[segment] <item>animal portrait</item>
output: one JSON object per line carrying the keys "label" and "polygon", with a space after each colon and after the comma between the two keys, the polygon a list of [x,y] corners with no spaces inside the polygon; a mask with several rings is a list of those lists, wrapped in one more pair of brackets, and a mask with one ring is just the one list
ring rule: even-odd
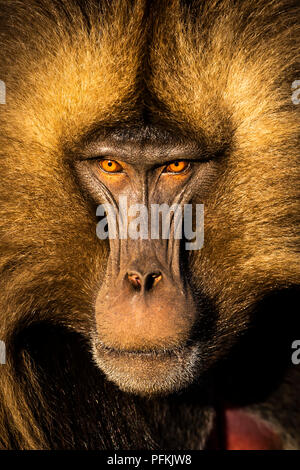
{"label": "animal portrait", "polygon": [[0,76],[3,98],[0,105],[0,319],[1,362],[0,367],[0,449],[15,450],[300,449],[300,367],[292,358],[300,333],[299,300],[299,195],[300,105],[297,100],[300,80],[300,0],[0,0]]}

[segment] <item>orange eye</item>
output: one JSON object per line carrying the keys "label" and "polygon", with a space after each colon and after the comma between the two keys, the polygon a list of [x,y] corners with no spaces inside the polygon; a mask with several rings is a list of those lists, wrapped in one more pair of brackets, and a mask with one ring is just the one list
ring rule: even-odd
{"label": "orange eye", "polygon": [[108,160],[102,160],[98,163],[100,164],[100,168],[105,172],[110,173],[118,173],[122,172],[122,167],[117,161],[106,159]]}
{"label": "orange eye", "polygon": [[177,161],[170,164],[166,167],[165,172],[170,173],[178,174],[179,173],[183,173],[189,166],[189,162],[185,161]]}

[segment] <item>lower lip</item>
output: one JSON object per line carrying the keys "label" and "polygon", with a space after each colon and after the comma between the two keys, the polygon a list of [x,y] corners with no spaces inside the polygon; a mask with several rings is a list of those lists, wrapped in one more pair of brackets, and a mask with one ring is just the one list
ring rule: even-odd
{"label": "lower lip", "polygon": [[184,388],[193,382],[197,374],[198,366],[198,349],[196,345],[183,347],[171,350],[137,351],[120,351],[108,348],[100,344],[94,344],[94,357],[98,366],[100,367],[110,381],[114,382],[123,391],[141,395],[166,394],[171,393]]}

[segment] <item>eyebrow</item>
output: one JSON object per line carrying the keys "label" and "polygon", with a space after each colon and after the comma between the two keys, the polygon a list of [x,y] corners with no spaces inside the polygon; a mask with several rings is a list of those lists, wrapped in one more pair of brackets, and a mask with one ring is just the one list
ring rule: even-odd
{"label": "eyebrow", "polygon": [[91,144],[100,140],[104,140],[108,139],[117,143],[126,143],[130,142],[139,145],[149,143],[159,143],[167,145],[178,145],[187,140],[187,136],[183,133],[181,129],[176,128],[172,129],[162,125],[145,124],[130,125],[122,124],[112,127],[98,126],[94,129],[90,130],[82,139],[86,145]]}
{"label": "eyebrow", "polygon": [[[232,146],[232,142],[210,142],[201,130],[196,134],[187,128],[181,128],[167,124],[120,123],[116,125],[98,125],[83,135],[76,147],[75,153],[91,158],[108,155],[111,153],[117,155],[120,159],[123,155],[129,161],[133,159],[126,150],[126,146],[131,145],[136,148],[143,147],[145,151],[148,149],[148,154],[147,158],[150,165],[160,158],[159,153],[164,156],[165,161],[171,161],[181,157],[184,159],[197,160],[201,161],[227,154]],[[157,148],[158,152],[157,157],[151,154],[151,149]]]}

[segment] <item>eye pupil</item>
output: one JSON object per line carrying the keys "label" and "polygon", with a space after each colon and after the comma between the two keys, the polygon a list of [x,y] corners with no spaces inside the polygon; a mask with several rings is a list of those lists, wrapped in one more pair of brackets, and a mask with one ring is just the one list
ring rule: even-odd
{"label": "eye pupil", "polygon": [[116,161],[112,160],[105,159],[107,160],[101,160],[99,163],[100,167],[104,172],[115,173],[120,173],[122,172],[122,168],[120,164]]}
{"label": "eye pupil", "polygon": [[174,162],[169,164],[166,168],[166,172],[168,173],[172,173],[177,174],[183,173],[189,168],[189,164],[187,161],[181,160],[183,161],[174,161]]}

